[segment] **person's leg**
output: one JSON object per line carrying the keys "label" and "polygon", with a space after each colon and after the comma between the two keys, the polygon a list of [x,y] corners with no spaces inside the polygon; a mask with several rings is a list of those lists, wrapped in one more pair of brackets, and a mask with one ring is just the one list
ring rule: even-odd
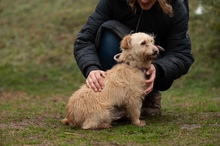
{"label": "person's leg", "polygon": [[[146,116],[150,115],[152,116],[157,115],[161,115],[161,93],[158,91],[157,91],[153,93],[148,94],[150,95],[145,96],[145,98],[142,103],[141,114],[141,118],[146,118]],[[126,121],[130,118],[127,117],[127,113],[126,109],[122,108],[116,108],[111,111],[112,115],[112,120],[115,121]]]}
{"label": "person's leg", "polygon": [[120,43],[121,39],[115,34],[111,31],[107,29],[105,29],[102,33],[102,35],[100,40],[100,44],[98,50],[98,54],[100,61],[103,70],[107,70],[111,68],[112,66],[116,64],[116,62],[113,57],[117,54],[120,53]]}
{"label": "person's leg", "polygon": [[145,99],[143,101],[141,111],[141,116],[152,115],[160,115],[161,113],[161,93],[158,91],[153,91],[155,92],[151,92],[149,95],[145,96]]}

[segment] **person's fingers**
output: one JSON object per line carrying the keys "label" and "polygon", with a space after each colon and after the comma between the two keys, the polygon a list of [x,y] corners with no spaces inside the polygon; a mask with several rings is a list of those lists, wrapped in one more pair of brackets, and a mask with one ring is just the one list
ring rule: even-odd
{"label": "person's fingers", "polygon": [[146,90],[145,89],[144,94],[147,95],[153,90],[151,89],[150,90]]}
{"label": "person's fingers", "polygon": [[154,66],[151,64],[149,69],[148,69],[146,73],[147,75],[151,75],[154,70]]}
{"label": "person's fingers", "polygon": [[96,86],[96,82],[98,82],[93,79],[95,79],[94,75],[91,75],[87,78],[86,83],[88,87],[93,89],[94,91],[98,91],[97,87]]}
{"label": "person's fingers", "polygon": [[96,74],[95,78],[95,82],[94,83],[98,91],[101,91],[103,89],[104,85],[103,78],[100,72]]}
{"label": "person's fingers", "polygon": [[86,80],[86,85],[88,88],[92,88],[91,87],[88,77]]}
{"label": "person's fingers", "polygon": [[145,80],[145,82],[147,85],[147,89],[144,90],[144,92],[146,95],[150,93],[153,89],[154,83],[156,76],[156,71],[154,65],[151,65],[147,72],[146,73],[146,74],[148,78],[149,79]]}
{"label": "person's fingers", "polygon": [[156,77],[156,71],[153,65],[152,64],[150,68],[146,73],[146,74],[148,78],[148,79],[144,81],[147,83],[149,83],[154,82],[154,81]]}
{"label": "person's fingers", "polygon": [[104,79],[107,75],[108,74],[104,71],[100,71],[100,74]]}
{"label": "person's fingers", "polygon": [[101,77],[99,72],[95,73],[92,77],[91,75],[92,83],[91,85],[92,87],[95,91],[101,91],[102,88],[100,84],[101,80],[102,77]]}
{"label": "person's fingers", "polygon": [[152,83],[150,84],[148,84],[148,86],[146,90],[144,91],[145,95],[149,94],[153,89],[153,85],[155,84]]}
{"label": "person's fingers", "polygon": [[97,79],[102,89],[104,88],[104,82],[103,77],[104,79],[107,75],[107,73],[103,71],[100,72],[100,77],[99,75]]}
{"label": "person's fingers", "polygon": [[149,76],[149,79],[145,80],[146,85],[147,84],[151,84],[150,83],[154,82],[155,78],[155,74],[151,74],[153,75]]}
{"label": "person's fingers", "polygon": [[86,83],[87,87],[91,88],[95,91],[98,92],[96,91],[101,91],[104,87],[104,83],[103,78],[105,78],[107,74],[106,72],[98,70],[94,70],[96,71],[91,71],[86,80]]}

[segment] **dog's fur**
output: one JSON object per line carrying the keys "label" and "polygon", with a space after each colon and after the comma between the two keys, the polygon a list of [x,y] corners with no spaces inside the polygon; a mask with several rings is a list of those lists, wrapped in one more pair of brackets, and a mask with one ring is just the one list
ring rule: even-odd
{"label": "dog's fur", "polygon": [[98,129],[107,128],[111,127],[112,118],[114,109],[118,107],[121,108],[125,108],[127,112],[127,116],[131,119],[132,124],[139,126],[144,126],[146,125],[145,121],[140,120],[140,110],[142,105],[142,101],[145,95],[144,91],[147,87],[145,82],[146,78],[146,71],[150,66],[153,60],[157,55],[159,51],[157,47],[154,44],[154,37],[145,33],[136,33],[129,35],[125,36],[121,42],[121,46],[122,52],[118,58],[116,58],[118,64],[111,69],[107,71],[107,77],[103,79],[105,87],[101,92],[96,92],[92,89],[84,85],[71,96],[68,102],[66,109],[66,118],[61,121],[66,124],[74,126],[80,126],[84,129]]}

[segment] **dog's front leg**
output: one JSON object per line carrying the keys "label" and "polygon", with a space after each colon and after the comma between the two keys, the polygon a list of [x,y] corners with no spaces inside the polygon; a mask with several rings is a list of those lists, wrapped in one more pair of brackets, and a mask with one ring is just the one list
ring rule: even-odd
{"label": "dog's front leg", "polygon": [[140,120],[141,108],[142,104],[142,100],[133,100],[129,101],[127,105],[127,109],[128,117],[130,117],[132,124],[137,125],[135,126],[139,126],[141,127],[146,125],[146,122],[144,120]]}

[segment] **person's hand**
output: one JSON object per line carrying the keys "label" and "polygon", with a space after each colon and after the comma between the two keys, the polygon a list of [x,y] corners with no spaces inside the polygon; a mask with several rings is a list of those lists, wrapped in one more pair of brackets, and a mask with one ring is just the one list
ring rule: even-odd
{"label": "person's hand", "polygon": [[154,83],[156,76],[156,70],[154,65],[152,63],[149,69],[148,69],[146,73],[147,79],[148,80],[145,80],[146,85],[147,83],[147,88],[144,92],[146,95],[150,93],[153,89]]}
{"label": "person's hand", "polygon": [[101,92],[104,87],[103,77],[104,78],[105,78],[107,74],[107,73],[101,70],[93,70],[95,71],[91,71],[88,76],[86,80],[86,84],[88,88],[92,88],[93,90],[97,92],[97,91]]}

